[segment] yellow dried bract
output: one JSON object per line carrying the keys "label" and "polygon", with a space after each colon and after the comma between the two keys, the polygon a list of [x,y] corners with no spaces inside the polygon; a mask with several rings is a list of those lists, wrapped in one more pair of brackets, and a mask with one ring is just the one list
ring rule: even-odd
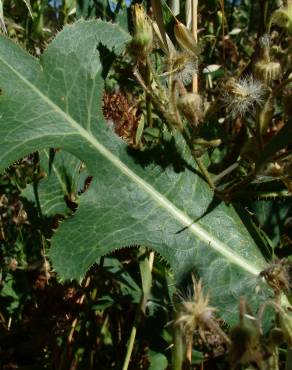
{"label": "yellow dried bract", "polygon": [[198,55],[198,50],[197,43],[192,33],[183,23],[179,22],[177,22],[174,27],[174,32],[176,39],[182,50],[195,55]]}
{"label": "yellow dried bract", "polygon": [[254,71],[254,73],[257,78],[263,82],[268,85],[274,80],[276,80],[280,78],[281,72],[281,67],[280,63],[276,62],[270,62],[260,61],[255,64]]}

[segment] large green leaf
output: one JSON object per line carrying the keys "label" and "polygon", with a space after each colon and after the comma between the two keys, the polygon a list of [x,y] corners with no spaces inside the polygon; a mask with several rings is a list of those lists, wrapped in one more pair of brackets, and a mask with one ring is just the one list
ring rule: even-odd
{"label": "large green leaf", "polygon": [[[163,148],[145,154],[131,151],[104,123],[101,110],[101,98],[103,86],[102,74],[104,70],[99,57],[100,43],[117,52],[121,52],[129,36],[117,26],[100,21],[80,21],[73,25],[66,27],[54,40],[39,60],[33,58],[5,37],[0,38],[0,87],[2,91],[0,102],[0,158],[1,170],[20,157],[36,150],[50,147],[61,148],[73,154],[86,163],[89,173],[95,177],[90,187],[80,199],[78,211],[61,224],[53,238],[50,254],[54,267],[62,279],[82,278],[89,267],[101,256],[121,247],[138,244],[152,248],[168,261],[177,280],[192,271],[196,271],[211,291],[213,303],[220,307],[225,318],[232,319],[236,314],[239,295],[246,294],[251,303],[259,304],[269,291],[265,283],[256,278],[266,264],[253,240],[232,207],[214,201],[213,194],[199,175],[186,145],[180,137],[166,139]],[[103,53],[102,60],[106,68],[107,59]]]}

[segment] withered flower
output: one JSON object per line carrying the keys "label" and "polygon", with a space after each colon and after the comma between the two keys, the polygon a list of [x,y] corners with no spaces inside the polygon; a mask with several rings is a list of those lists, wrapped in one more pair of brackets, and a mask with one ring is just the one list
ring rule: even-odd
{"label": "withered flower", "polygon": [[197,330],[202,338],[205,340],[204,331],[208,329],[220,335],[225,340],[229,340],[225,334],[220,328],[215,319],[214,314],[216,308],[209,305],[209,294],[204,295],[202,284],[201,280],[197,281],[194,277],[193,280],[193,293],[185,298],[183,296],[181,302],[179,306],[180,310],[180,314],[178,319],[176,320],[176,324],[180,324],[187,338],[192,337],[193,333]]}
{"label": "withered flower", "polygon": [[233,78],[229,79],[223,88],[223,92],[222,95],[223,101],[227,108],[227,110],[232,118],[235,118],[239,116],[244,116],[253,112],[256,106],[262,105],[264,95],[266,91],[262,83],[250,76],[237,80]]}

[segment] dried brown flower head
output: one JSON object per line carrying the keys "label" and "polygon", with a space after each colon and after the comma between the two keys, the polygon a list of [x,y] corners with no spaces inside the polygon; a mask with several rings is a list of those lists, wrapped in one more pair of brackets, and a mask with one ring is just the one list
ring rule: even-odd
{"label": "dried brown flower head", "polygon": [[194,277],[193,280],[193,294],[189,295],[185,298],[182,297],[182,300],[180,304],[180,316],[175,323],[183,325],[181,329],[185,331],[186,336],[192,336],[195,330],[198,330],[202,338],[204,338],[204,330],[210,327],[209,322],[213,320],[213,314],[216,310],[216,308],[209,306],[209,294],[204,295],[201,280],[197,281]]}
{"label": "dried brown flower head", "polygon": [[118,136],[122,137],[129,145],[135,145],[135,137],[140,117],[138,110],[137,103],[134,98],[128,94],[121,92],[116,93],[108,93],[104,94],[103,101],[103,114],[107,121],[109,126],[116,132]]}
{"label": "dried brown flower head", "polygon": [[291,279],[292,265],[288,260],[282,259],[272,264],[260,273],[260,276],[264,277],[266,281],[276,293],[280,293],[282,291],[290,293],[292,284]]}
{"label": "dried brown flower head", "polygon": [[223,88],[223,92],[222,95],[223,101],[227,108],[229,115],[233,118],[240,116],[244,116],[250,114],[254,111],[255,107],[262,104],[264,95],[266,91],[262,83],[251,76],[247,76],[238,80],[231,78],[227,82]]}

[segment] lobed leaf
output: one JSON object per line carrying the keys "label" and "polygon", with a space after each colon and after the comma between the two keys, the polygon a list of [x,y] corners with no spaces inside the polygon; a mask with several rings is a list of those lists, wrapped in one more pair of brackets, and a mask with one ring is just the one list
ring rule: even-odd
{"label": "lobed leaf", "polygon": [[266,284],[257,278],[261,270],[266,267],[266,263],[249,233],[232,207],[218,201],[200,176],[187,146],[180,136],[166,137],[162,148],[144,153],[131,151],[122,140],[107,128],[102,115],[101,106],[103,87],[102,75],[108,67],[110,53],[100,57],[101,44],[119,54],[129,39],[129,35],[116,25],[99,21],[79,21],[73,25],[68,26],[57,36],[39,60],[35,59],[5,37],[0,37],[0,86],[2,93],[0,100],[0,171],[22,156],[34,151],[51,147],[60,148],[74,155],[84,162],[94,179],[85,194],[81,196],[77,212],[62,223],[53,238],[50,254],[54,267],[62,279],[81,279],[92,264],[100,257],[122,247],[132,245],[142,245],[152,248],[169,262],[177,282],[191,272],[197,272],[211,292],[212,303],[219,307],[224,318],[230,322],[235,320],[239,295],[245,294],[253,305],[258,305],[270,294]]}

